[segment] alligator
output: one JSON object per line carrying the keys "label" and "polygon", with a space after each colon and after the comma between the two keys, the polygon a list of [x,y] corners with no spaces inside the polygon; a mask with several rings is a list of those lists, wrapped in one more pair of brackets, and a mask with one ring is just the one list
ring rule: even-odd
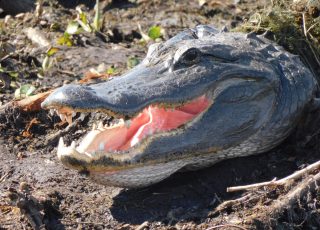
{"label": "alligator", "polygon": [[150,45],[145,59],[127,73],[104,82],[88,85],[69,84],[57,89],[41,104],[43,108],[56,110],[62,120],[72,121],[72,116],[77,112],[96,112],[105,113],[115,118],[118,122],[110,126],[100,123],[91,130],[77,147],[74,140],[70,146],[66,146],[61,138],[58,145],[57,156],[66,167],[86,172],[97,183],[121,187],[134,188],[148,186],[163,180],[178,171],[195,170],[210,166],[222,160],[266,152],[279,144],[292,132],[306,112],[312,107],[319,104],[317,80],[312,73],[297,56],[286,51],[281,47],[263,36],[252,33],[229,32],[204,25],[200,25],[192,29],[184,30],[165,42]]}

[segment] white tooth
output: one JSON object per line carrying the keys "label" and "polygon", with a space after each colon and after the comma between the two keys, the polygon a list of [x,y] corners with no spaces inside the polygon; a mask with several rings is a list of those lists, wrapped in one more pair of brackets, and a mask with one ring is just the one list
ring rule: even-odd
{"label": "white tooth", "polygon": [[92,127],[92,130],[96,130],[96,124],[94,123]]}
{"label": "white tooth", "polygon": [[60,137],[58,147],[58,149],[60,149],[64,147],[65,147],[64,142],[62,137]]}
{"label": "white tooth", "polygon": [[149,117],[150,118],[149,122],[141,126],[131,140],[130,145],[132,147],[138,143],[139,141],[139,137],[144,130],[147,125],[151,124],[153,120],[153,116],[151,111],[151,107],[148,107],[148,111]]}
{"label": "white tooth", "polygon": [[98,125],[98,129],[103,129],[103,122],[101,120]]}
{"label": "white tooth", "polygon": [[65,120],[65,115],[63,114],[59,114],[59,116],[62,122],[66,121]]}
{"label": "white tooth", "polygon": [[69,113],[69,115],[66,115],[65,117],[69,125],[72,124],[72,117]]}
{"label": "white tooth", "polygon": [[65,145],[64,147],[64,142],[62,137],[60,137],[58,146],[57,151],[58,158],[61,159],[62,155],[63,155],[64,149]]}
{"label": "white tooth", "polygon": [[85,118],[86,116],[86,114],[85,113],[81,113],[80,117],[79,117],[82,122]]}
{"label": "white tooth", "polygon": [[72,117],[75,117],[77,113],[76,112],[72,112]]}
{"label": "white tooth", "polygon": [[125,122],[125,126],[128,128],[130,128],[131,124],[131,120],[126,120]]}
{"label": "white tooth", "polygon": [[148,131],[148,135],[150,136],[154,133],[153,132],[150,128]]}
{"label": "white tooth", "polygon": [[73,149],[75,149],[76,145],[75,141],[72,141],[71,146],[69,146]]}
{"label": "white tooth", "polygon": [[90,131],[83,139],[80,144],[80,145],[75,149],[79,152],[83,153],[87,151],[88,151],[89,146],[91,145],[97,136],[100,132],[101,131],[95,130],[94,131]]}
{"label": "white tooth", "polygon": [[55,110],[54,109],[50,109],[49,112],[50,115],[53,116],[55,112]]}
{"label": "white tooth", "polygon": [[100,142],[99,146],[99,150],[102,151],[104,150],[104,143],[102,142]]}

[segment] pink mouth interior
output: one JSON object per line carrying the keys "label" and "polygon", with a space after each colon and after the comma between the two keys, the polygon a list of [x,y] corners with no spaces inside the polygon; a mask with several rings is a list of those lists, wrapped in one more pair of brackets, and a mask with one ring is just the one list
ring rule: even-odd
{"label": "pink mouth interior", "polygon": [[148,136],[158,133],[173,130],[193,119],[202,112],[209,106],[209,101],[204,95],[184,105],[172,109],[170,108],[167,109],[158,107],[157,105],[151,105],[144,109],[143,111],[130,121],[131,123],[128,128],[125,124],[117,125],[114,127],[110,127],[98,134],[90,145],[86,151],[88,152],[105,151],[126,150],[135,145]]}

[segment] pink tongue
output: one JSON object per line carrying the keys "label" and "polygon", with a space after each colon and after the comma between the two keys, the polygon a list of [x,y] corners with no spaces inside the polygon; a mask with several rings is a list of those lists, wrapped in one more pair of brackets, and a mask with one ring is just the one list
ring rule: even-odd
{"label": "pink tongue", "polygon": [[133,146],[143,139],[147,136],[152,134],[177,128],[191,120],[196,116],[207,108],[209,104],[209,102],[204,95],[183,106],[173,109],[168,109],[160,108],[156,106],[150,106],[144,109],[137,117],[132,120],[129,129],[124,126],[109,129],[105,134],[102,139],[102,135],[97,139],[101,139],[97,142],[103,141],[104,145],[104,149],[107,151],[114,150],[125,150]]}

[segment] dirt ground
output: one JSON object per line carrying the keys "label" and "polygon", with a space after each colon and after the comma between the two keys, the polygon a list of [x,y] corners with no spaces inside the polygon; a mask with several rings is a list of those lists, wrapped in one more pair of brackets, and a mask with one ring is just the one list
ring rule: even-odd
{"label": "dirt ground", "polygon": [[[15,90],[24,84],[32,84],[36,89],[35,94],[83,79],[90,69],[100,70],[115,69],[115,74],[120,74],[128,70],[128,61],[134,57],[140,60],[146,55],[147,44],[141,41],[141,29],[145,34],[151,26],[158,25],[165,30],[161,39],[167,39],[185,28],[193,27],[199,24],[210,24],[220,28],[224,27],[233,28],[258,10],[270,5],[269,1],[239,0],[209,1],[201,7],[198,1],[123,1],[102,1],[103,19],[102,33],[94,33],[82,32],[72,37],[73,46],[57,45],[57,39],[61,38],[68,24],[77,15],[74,4],[61,5],[55,1],[45,2],[42,14],[38,18],[33,12],[9,18],[4,15],[0,20],[0,107],[0,211],[0,229],[253,229],[320,229],[320,187],[311,188],[294,202],[274,214],[277,203],[288,199],[288,194],[298,188],[299,182],[287,187],[261,189],[250,192],[226,193],[226,187],[255,183],[284,177],[320,159],[320,123],[314,118],[311,125],[294,133],[282,144],[268,153],[225,161],[203,170],[195,172],[179,173],[160,183],[147,188],[130,190],[98,185],[76,172],[65,168],[57,161],[56,148],[59,137],[63,135],[68,145],[74,139],[81,138],[94,121],[102,117],[109,123],[111,119],[101,114],[88,114],[82,121],[77,114],[76,121],[70,126],[61,122],[57,115],[52,115],[43,110],[28,112],[13,108],[2,107],[15,98]],[[57,47],[58,51],[50,58],[52,65],[47,68],[42,68],[49,46]],[[81,7],[91,18],[94,14],[92,4]],[[37,28],[36,36],[30,36],[30,28]],[[39,41],[42,35],[49,44],[44,45]]]}

